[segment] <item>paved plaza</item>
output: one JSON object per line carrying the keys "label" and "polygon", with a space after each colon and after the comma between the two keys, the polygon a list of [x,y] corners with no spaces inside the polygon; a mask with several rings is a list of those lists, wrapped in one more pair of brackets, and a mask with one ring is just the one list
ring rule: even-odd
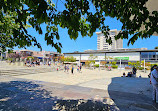
{"label": "paved plaza", "polygon": [[[143,71],[138,71],[136,78],[121,77],[124,71],[126,74],[131,70],[118,70],[114,69],[111,71],[95,69],[94,70],[83,68],[80,73],[75,69],[73,75],[69,72],[65,72],[62,70],[56,71],[56,67],[54,66],[24,67],[23,66],[9,65],[5,62],[1,62],[0,71],[0,89],[2,93],[0,95],[0,109],[5,111],[9,110],[30,111],[43,111],[48,110],[46,111],[56,110],[57,104],[62,106],[63,104],[67,105],[65,109],[73,109],[72,105],[78,106],[77,108],[84,111],[86,109],[91,108],[95,106],[94,111],[96,110],[95,108],[99,108],[107,110],[126,111],[157,111],[158,109],[156,105],[152,103],[151,93],[153,89],[149,83],[149,78],[147,78],[148,72],[144,73]],[[84,103],[84,105],[76,105],[79,103]],[[137,78],[141,75],[142,78]]]}

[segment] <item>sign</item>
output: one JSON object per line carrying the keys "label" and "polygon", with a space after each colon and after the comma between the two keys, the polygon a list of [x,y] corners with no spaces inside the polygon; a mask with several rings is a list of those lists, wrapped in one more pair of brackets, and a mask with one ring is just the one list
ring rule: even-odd
{"label": "sign", "polygon": [[120,60],[129,60],[129,57],[116,57],[113,59]]}

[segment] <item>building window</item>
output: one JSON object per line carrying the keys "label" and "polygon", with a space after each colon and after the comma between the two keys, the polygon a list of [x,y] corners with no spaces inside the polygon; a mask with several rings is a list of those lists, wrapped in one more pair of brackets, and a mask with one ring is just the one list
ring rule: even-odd
{"label": "building window", "polygon": [[115,35],[115,32],[111,32],[111,35]]}
{"label": "building window", "polygon": [[141,52],[141,60],[145,60],[143,59],[148,60],[157,60],[158,54],[157,56],[158,53],[154,52]]}

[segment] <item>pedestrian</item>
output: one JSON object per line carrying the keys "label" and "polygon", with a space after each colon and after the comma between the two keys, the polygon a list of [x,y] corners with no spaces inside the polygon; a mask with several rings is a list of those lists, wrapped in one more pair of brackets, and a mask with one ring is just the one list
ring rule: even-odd
{"label": "pedestrian", "polygon": [[77,72],[79,72],[79,65],[77,68]]}
{"label": "pedestrian", "polygon": [[80,64],[80,71],[81,73],[82,66]]}
{"label": "pedestrian", "polygon": [[48,66],[51,66],[51,61],[49,61],[48,64]]}
{"label": "pedestrian", "polygon": [[136,77],[136,75],[137,69],[134,67],[133,66],[132,73],[133,71],[133,76]]}
{"label": "pedestrian", "polygon": [[66,72],[67,68],[66,63],[64,67],[64,72]]}
{"label": "pedestrian", "polygon": [[150,81],[151,85],[152,83],[153,88],[153,92],[152,96],[153,98],[153,102],[158,104],[158,67],[157,65],[156,69],[155,69],[151,72]]}
{"label": "pedestrian", "polygon": [[74,66],[73,68],[73,64],[71,70],[71,71],[73,75]]}
{"label": "pedestrian", "polygon": [[58,66],[57,68],[57,72],[59,70]]}
{"label": "pedestrian", "polygon": [[67,72],[69,72],[69,64],[67,67]]}
{"label": "pedestrian", "polygon": [[151,70],[148,76],[150,79],[151,73],[157,66],[158,65],[156,65],[155,65],[151,67]]}

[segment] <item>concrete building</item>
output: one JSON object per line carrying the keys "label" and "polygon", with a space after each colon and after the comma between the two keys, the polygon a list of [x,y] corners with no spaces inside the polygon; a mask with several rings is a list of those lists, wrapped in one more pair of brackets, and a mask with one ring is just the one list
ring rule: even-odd
{"label": "concrete building", "polygon": [[97,36],[97,50],[103,50],[118,49],[123,48],[123,40],[121,39],[115,40],[114,36],[118,34],[120,32],[116,29],[112,30],[110,30],[109,33],[110,34],[109,37],[111,37],[112,41],[112,45],[108,45],[110,44],[106,43],[106,39],[103,33],[101,32],[96,32]]}
{"label": "concrete building", "polygon": [[82,52],[66,53],[64,53],[65,58],[66,57],[71,56],[75,57],[78,62],[80,61],[83,65],[84,64],[86,60],[87,61],[91,59],[89,58],[92,53],[95,56],[97,56],[97,58],[95,58],[96,64],[99,64],[100,61],[105,61],[109,62],[114,60],[118,62],[119,63],[121,58],[122,63],[124,64],[128,64],[128,62],[132,62],[141,61],[145,60],[146,62],[157,63],[158,63],[158,49],[148,50],[144,48],[140,49],[126,49],[122,50],[124,49],[118,50],[97,50]]}
{"label": "concrete building", "polygon": [[[14,50],[12,53],[19,55],[18,58],[23,60],[27,58],[28,57],[32,57],[35,59],[33,60],[44,61],[50,61],[48,60],[54,61],[58,61],[61,55],[62,56],[64,55],[56,52],[48,51],[34,51],[25,49],[23,50]],[[9,55],[11,54],[7,54],[6,58],[10,58]]]}

